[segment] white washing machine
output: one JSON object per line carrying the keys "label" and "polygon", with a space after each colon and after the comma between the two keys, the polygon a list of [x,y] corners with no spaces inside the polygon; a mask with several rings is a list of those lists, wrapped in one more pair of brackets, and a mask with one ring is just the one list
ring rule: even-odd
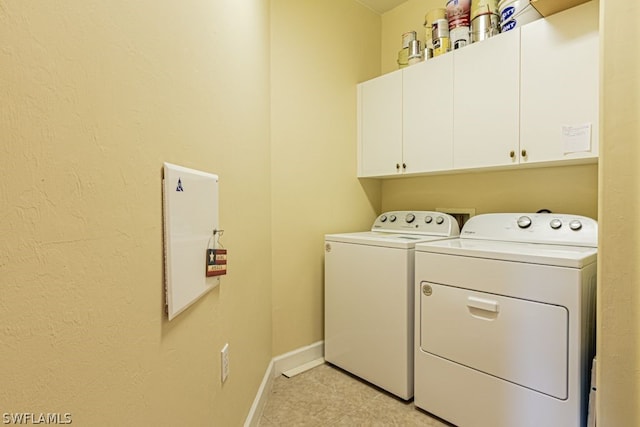
{"label": "white washing machine", "polygon": [[423,211],[401,211],[382,214],[374,222],[371,231],[341,234],[325,235],[325,360],[405,400],[413,397],[414,248],[416,243],[451,238],[459,235],[459,226],[454,217],[443,213]]}
{"label": "white washing machine", "polygon": [[597,239],[597,223],[593,219],[572,215],[540,214],[487,214],[473,217],[464,225],[459,239],[416,245],[416,289],[415,405],[461,427],[578,427],[586,424],[590,368],[595,346],[595,306]]}

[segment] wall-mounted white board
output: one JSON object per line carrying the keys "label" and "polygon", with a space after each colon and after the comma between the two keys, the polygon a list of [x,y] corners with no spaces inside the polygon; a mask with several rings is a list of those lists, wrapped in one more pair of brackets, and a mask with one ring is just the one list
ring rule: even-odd
{"label": "wall-mounted white board", "polygon": [[220,281],[220,277],[206,277],[206,251],[216,243],[212,232],[218,229],[218,175],[200,171],[164,162],[163,193],[166,303],[169,321],[170,321],[205,294],[216,287]]}

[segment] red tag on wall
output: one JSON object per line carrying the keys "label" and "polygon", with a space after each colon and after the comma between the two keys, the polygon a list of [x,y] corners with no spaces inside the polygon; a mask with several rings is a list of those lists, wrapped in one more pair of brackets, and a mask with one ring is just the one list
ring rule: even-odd
{"label": "red tag on wall", "polygon": [[226,275],[227,253],[227,249],[207,249],[206,260],[206,277],[215,276]]}

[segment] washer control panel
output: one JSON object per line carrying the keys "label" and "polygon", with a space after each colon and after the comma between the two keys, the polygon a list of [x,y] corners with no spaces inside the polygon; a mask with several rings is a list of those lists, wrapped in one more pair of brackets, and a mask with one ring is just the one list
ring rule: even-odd
{"label": "washer control panel", "polygon": [[459,236],[459,225],[454,217],[445,213],[428,211],[393,211],[381,214],[375,221],[371,230],[387,232],[436,235],[449,236]]}
{"label": "washer control panel", "polygon": [[461,232],[461,238],[508,241],[530,243],[540,243],[579,246],[597,247],[597,221],[591,218],[577,215],[545,213],[541,214],[519,213],[480,214],[472,218],[466,223]]}

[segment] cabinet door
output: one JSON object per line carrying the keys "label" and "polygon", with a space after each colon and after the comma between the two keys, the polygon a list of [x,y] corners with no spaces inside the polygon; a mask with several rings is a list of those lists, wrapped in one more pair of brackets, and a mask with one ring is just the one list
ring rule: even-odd
{"label": "cabinet door", "polygon": [[518,28],[452,52],[454,59],[454,168],[459,169],[510,165],[518,163],[519,114],[520,30]]}
{"label": "cabinet door", "polygon": [[453,168],[453,55],[442,55],[419,64],[403,69],[403,161],[406,165],[405,173],[413,173],[446,170]]}
{"label": "cabinet door", "polygon": [[522,163],[598,158],[599,63],[598,10],[596,1],[585,4],[532,23],[522,27],[521,86],[521,148],[527,155],[521,159]]}
{"label": "cabinet door", "polygon": [[396,165],[402,165],[402,71],[397,71],[365,82],[358,85],[359,125],[359,159],[358,176],[362,177],[391,175],[402,172],[402,168],[397,169]]}

